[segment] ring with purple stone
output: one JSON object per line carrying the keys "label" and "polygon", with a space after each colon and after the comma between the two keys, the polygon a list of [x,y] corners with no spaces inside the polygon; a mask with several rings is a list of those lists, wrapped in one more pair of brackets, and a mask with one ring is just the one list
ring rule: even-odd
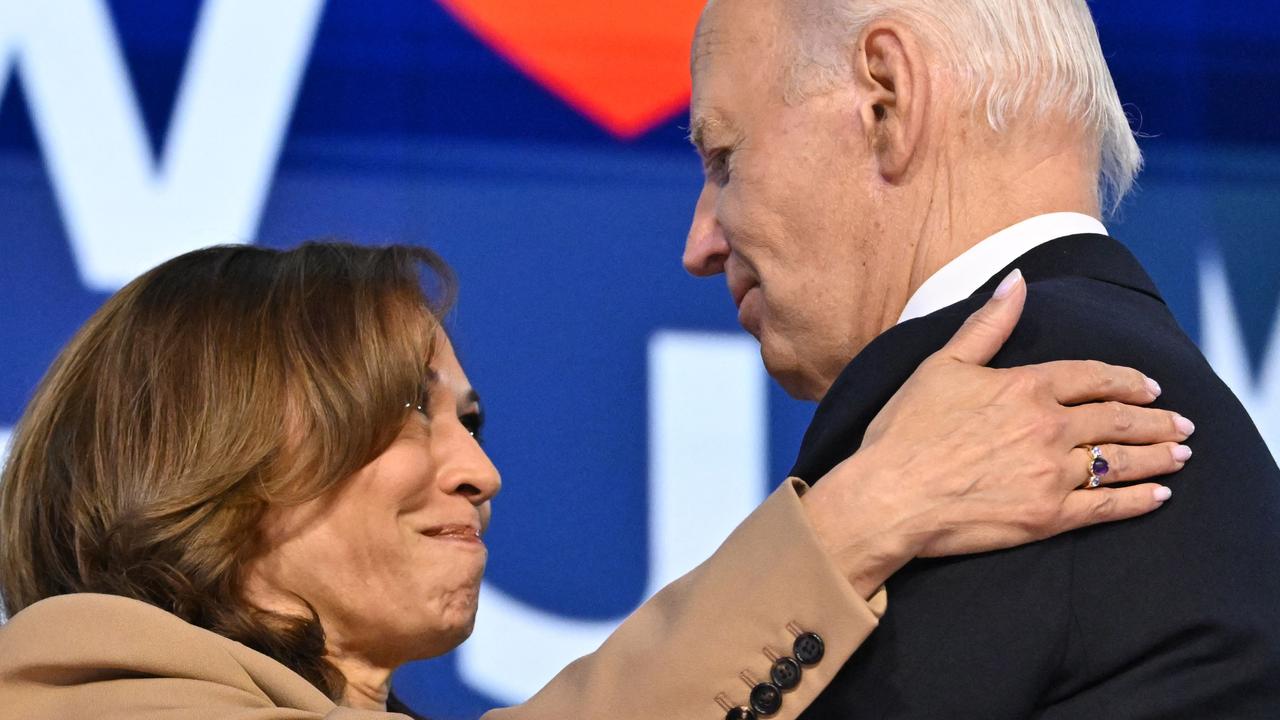
{"label": "ring with purple stone", "polygon": [[1102,483],[1102,478],[1110,472],[1110,465],[1102,454],[1100,447],[1095,445],[1086,447],[1089,456],[1088,463],[1089,476],[1083,485],[1083,489],[1093,489],[1099,487]]}

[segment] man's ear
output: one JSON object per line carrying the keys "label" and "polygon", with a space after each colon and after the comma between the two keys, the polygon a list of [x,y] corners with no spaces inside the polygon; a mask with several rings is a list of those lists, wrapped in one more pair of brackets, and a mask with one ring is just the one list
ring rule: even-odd
{"label": "man's ear", "polygon": [[857,47],[854,68],[858,102],[857,111],[867,134],[866,138],[878,162],[882,176],[892,184],[906,175],[919,148],[925,123],[929,94],[928,71],[919,46],[902,25],[892,21],[878,21],[871,24],[861,33]]}

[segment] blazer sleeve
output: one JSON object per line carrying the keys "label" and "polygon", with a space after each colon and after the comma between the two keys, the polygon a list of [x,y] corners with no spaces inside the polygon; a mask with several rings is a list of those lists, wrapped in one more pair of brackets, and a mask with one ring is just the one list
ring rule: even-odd
{"label": "blazer sleeve", "polygon": [[[884,605],[883,593],[868,603],[856,594],[820,546],[801,508],[802,480],[787,482],[744,522],[709,560],[666,588],[635,612],[596,652],[573,663],[525,705],[489,712],[484,720],[550,720],[722,718],[731,708],[746,704],[752,687],[768,678],[775,658],[793,655],[796,633],[818,633],[826,649],[821,659],[803,668],[796,687],[782,694],[781,720],[797,717],[877,624]],[[112,720],[409,720],[405,715],[338,708],[307,681],[270,658],[139,601],[110,595],[80,594],[48,598],[20,612],[0,628],[0,720],[61,720],[70,716]],[[816,647],[811,637],[805,650]]]}
{"label": "blazer sleeve", "polygon": [[[799,653],[812,662],[813,632],[822,641],[822,659],[802,666],[798,685],[780,694],[781,706],[770,720],[791,720],[807,707],[876,626],[887,602],[883,590],[868,602],[859,596],[821,547],[799,500],[808,485],[794,478],[785,483],[736,529],[711,558],[655,595],[631,615],[595,652],[570,664],[530,700],[518,706],[491,711],[482,720],[560,720],[572,718],[721,720],[733,709],[750,705],[753,688],[771,679],[771,670],[779,658],[793,658]],[[796,647],[802,635],[806,646]]]}

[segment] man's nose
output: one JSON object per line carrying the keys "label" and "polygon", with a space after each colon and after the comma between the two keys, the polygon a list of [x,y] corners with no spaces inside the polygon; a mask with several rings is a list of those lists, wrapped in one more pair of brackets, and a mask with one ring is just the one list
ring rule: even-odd
{"label": "man's nose", "polygon": [[730,250],[722,229],[716,218],[716,207],[718,188],[710,182],[706,182],[695,207],[692,221],[686,240],[682,261],[686,271],[695,276],[706,277],[722,273]]}

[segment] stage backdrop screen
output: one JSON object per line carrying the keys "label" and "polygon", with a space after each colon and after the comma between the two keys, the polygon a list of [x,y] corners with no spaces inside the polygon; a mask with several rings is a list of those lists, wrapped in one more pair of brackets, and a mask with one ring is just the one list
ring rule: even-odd
{"label": "stage backdrop screen", "polygon": [[[689,43],[702,1],[501,0],[166,0],[0,0],[0,434],[7,435],[48,364],[78,325],[120,285],[167,257],[207,244],[243,241],[281,248],[315,236],[428,245],[444,255],[461,277],[461,294],[450,324],[463,363],[488,405],[487,447],[505,477],[489,539],[491,558],[476,635],[452,655],[403,668],[395,685],[406,701],[444,720],[524,699],[571,659],[590,650],[647,595],[703,558],[788,470],[813,406],[789,400],[764,374],[754,342],[739,330],[724,282],[687,278],[678,261],[702,171],[685,138]],[[1095,2],[1103,46],[1146,151],[1147,168],[1134,195],[1107,224],[1148,266],[1178,318],[1248,408],[1273,449],[1280,448],[1280,355],[1275,313],[1280,285],[1280,62],[1280,21],[1272,0]]]}

